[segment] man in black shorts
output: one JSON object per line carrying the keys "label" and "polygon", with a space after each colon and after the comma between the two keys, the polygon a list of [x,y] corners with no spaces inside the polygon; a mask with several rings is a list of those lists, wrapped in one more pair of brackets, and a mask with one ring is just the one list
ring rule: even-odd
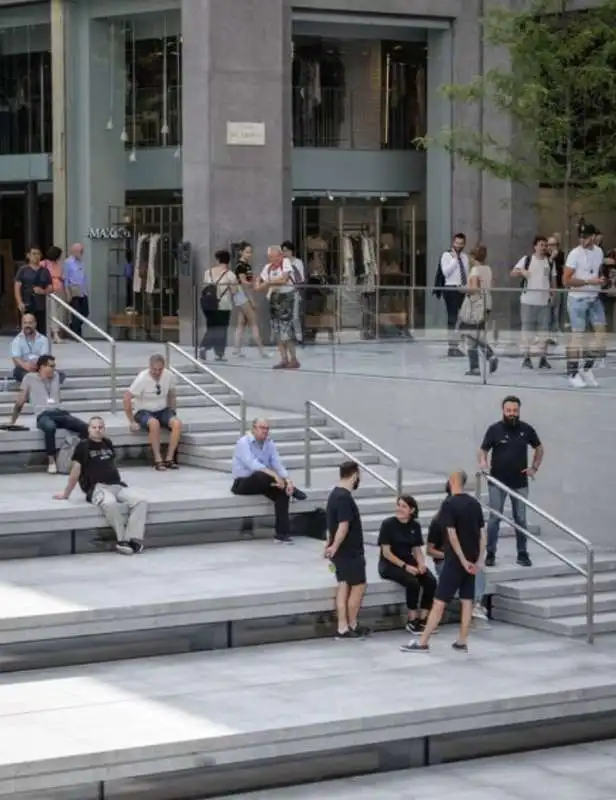
{"label": "man in black shorts", "polygon": [[452,474],[449,479],[451,494],[443,503],[439,515],[440,521],[447,534],[444,550],[445,556],[434,602],[423,633],[419,640],[414,640],[401,648],[405,652],[428,651],[430,638],[440,623],[447,605],[458,593],[461,605],[461,619],[459,637],[452,645],[455,650],[466,652],[468,635],[471,623],[475,596],[475,576],[482,569],[486,546],[485,522],[481,505],[476,499],[464,491],[467,476],[462,470]]}
{"label": "man in black shorts", "polygon": [[364,637],[369,632],[358,625],[358,617],[366,587],[366,567],[362,526],[359,510],[352,494],[360,484],[359,466],[353,461],[342,463],[339,469],[340,482],[330,493],[326,508],[328,536],[324,554],[334,565],[338,586],[336,594],[336,609],[338,623],[336,639],[356,639]]}

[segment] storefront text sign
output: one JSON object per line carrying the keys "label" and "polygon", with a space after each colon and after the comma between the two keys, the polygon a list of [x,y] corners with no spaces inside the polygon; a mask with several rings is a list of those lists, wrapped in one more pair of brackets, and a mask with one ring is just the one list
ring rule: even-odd
{"label": "storefront text sign", "polygon": [[227,145],[236,146],[265,146],[265,124],[260,122],[227,122]]}
{"label": "storefront text sign", "polygon": [[109,228],[89,228],[88,233],[88,239],[93,240],[114,240],[129,239],[132,235],[130,230],[126,228],[116,227],[111,227]]}

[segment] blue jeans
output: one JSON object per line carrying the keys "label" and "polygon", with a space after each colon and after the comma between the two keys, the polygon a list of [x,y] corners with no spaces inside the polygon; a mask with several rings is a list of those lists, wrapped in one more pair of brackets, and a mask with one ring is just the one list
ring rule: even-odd
{"label": "blue jeans", "polygon": [[[486,588],[485,571],[482,569],[475,577],[475,603],[482,603]],[[434,561],[434,565],[436,574],[439,579],[443,569],[444,561],[440,560],[441,561]]]}
{"label": "blue jeans", "polygon": [[56,455],[56,431],[60,429],[79,434],[78,435],[83,439],[88,437],[88,424],[84,421],[71,415],[70,413],[62,409],[56,408],[43,412],[38,415],[36,423],[38,428],[44,433],[46,455],[51,457]]}
{"label": "blue jeans", "polygon": [[[489,514],[487,533],[487,552],[492,555],[496,554],[500,524],[500,519],[494,514]],[[505,491],[489,483],[489,507],[502,514],[504,510],[505,502],[508,495]],[[510,496],[513,521],[522,527],[526,528],[526,505],[515,498]],[[527,552],[527,537],[515,529],[517,553],[521,554]],[[528,494],[528,487],[524,487],[513,490],[518,494],[526,498]]]}

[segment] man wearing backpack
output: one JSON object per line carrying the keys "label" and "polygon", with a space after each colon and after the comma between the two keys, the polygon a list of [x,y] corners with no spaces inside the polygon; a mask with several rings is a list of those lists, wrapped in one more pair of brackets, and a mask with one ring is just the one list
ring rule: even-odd
{"label": "man wearing backpack", "polygon": [[531,356],[534,337],[539,340],[540,359],[538,365],[539,369],[552,369],[547,357],[550,325],[550,314],[553,289],[556,287],[556,276],[549,258],[547,236],[535,236],[533,243],[533,253],[521,258],[510,273],[512,277],[521,279],[522,291],[520,301],[522,335],[523,369],[534,369]]}
{"label": "man wearing backpack", "polygon": [[228,250],[220,250],[215,253],[216,264],[204,273],[200,302],[201,309],[206,321],[207,328],[200,345],[199,354],[200,360],[206,360],[208,349],[213,349],[217,361],[226,361],[225,354],[229,324],[233,307],[234,296],[238,289],[237,277],[229,267],[231,256]]}
{"label": "man wearing backpack", "polygon": [[470,268],[469,258],[464,251],[466,244],[466,234],[458,233],[453,236],[452,248],[442,254],[436,271],[434,294],[437,298],[443,296],[447,314],[448,342],[448,357],[463,357],[464,355],[459,346],[459,338],[456,332],[459,312],[466,295],[464,290],[467,285]]}

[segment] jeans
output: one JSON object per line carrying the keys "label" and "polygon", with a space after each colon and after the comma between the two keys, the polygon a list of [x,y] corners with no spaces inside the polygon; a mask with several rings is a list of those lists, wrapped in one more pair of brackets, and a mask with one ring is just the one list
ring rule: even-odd
{"label": "jeans", "polygon": [[[486,590],[486,583],[485,572],[482,568],[475,576],[475,603],[482,603]],[[440,560],[441,561],[434,561],[435,571],[439,579],[443,569],[444,561]]]}
{"label": "jeans", "polygon": [[43,432],[45,441],[45,447],[47,456],[52,457],[56,456],[56,430],[61,429],[76,433],[82,438],[87,438],[88,434],[88,424],[84,421],[73,416],[67,411],[60,409],[50,409],[39,414],[37,418],[37,427]]}
{"label": "jeans", "polygon": [[207,328],[200,345],[200,349],[206,352],[209,349],[213,349],[217,357],[221,358],[224,356],[227,343],[227,337],[229,324],[231,315],[231,311],[219,310],[209,311],[204,315],[206,320]]}
{"label": "jeans", "polygon": [[278,537],[287,537],[290,533],[289,504],[290,499],[285,490],[273,485],[273,480],[271,476],[261,471],[258,471],[249,476],[235,479],[232,486],[232,493],[238,495],[263,495],[273,501],[275,509],[275,532]]}
{"label": "jeans", "polygon": [[427,611],[431,609],[437,584],[433,574],[429,570],[422,574],[412,575],[402,568],[387,561],[379,564],[379,571],[380,577],[398,584],[406,590],[406,603],[408,612],[415,612],[419,605],[421,593],[421,609]]}
{"label": "jeans", "polygon": [[[492,512],[489,516],[487,534],[487,550],[489,554],[496,555],[500,523],[500,519]],[[489,507],[502,514],[504,509],[507,493],[498,487],[490,484],[488,488],[489,492]],[[526,529],[526,505],[520,501],[510,496],[513,521],[522,527]],[[527,552],[527,537],[516,529],[515,531],[517,552],[522,554]],[[528,486],[513,490],[518,494],[526,498],[528,494]]]}

